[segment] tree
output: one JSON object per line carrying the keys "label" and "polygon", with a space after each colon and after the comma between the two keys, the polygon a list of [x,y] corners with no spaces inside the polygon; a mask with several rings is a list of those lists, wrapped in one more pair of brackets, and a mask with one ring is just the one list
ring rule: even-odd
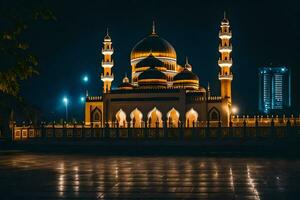
{"label": "tree", "polygon": [[3,131],[7,132],[9,114],[12,113],[12,109],[17,105],[24,107],[26,104],[20,95],[21,82],[28,79],[35,75],[39,74],[37,69],[38,63],[37,57],[33,55],[29,48],[30,46],[29,41],[27,41],[21,36],[38,20],[57,20],[51,11],[51,10],[45,8],[40,5],[34,4],[30,4],[25,1],[14,2],[8,1],[3,1],[0,5],[0,22],[1,26],[0,33],[0,106],[1,111],[0,116],[0,125]]}

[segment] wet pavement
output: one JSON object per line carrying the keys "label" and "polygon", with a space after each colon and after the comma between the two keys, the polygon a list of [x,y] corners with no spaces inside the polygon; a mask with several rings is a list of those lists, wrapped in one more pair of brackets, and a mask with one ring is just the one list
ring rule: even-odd
{"label": "wet pavement", "polygon": [[0,199],[4,200],[25,199],[139,199],[234,199],[299,199],[300,189],[300,160],[294,159],[244,158],[198,157],[132,157],[73,155],[51,155],[23,153],[15,153],[9,154],[1,153],[0,158]]}

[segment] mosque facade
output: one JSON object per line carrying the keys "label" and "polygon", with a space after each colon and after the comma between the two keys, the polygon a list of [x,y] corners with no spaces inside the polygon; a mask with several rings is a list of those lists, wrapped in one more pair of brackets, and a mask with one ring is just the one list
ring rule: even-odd
{"label": "mosque facade", "polygon": [[220,26],[219,37],[220,41],[219,46],[220,57],[218,61],[219,70],[218,79],[220,80],[221,90],[219,96],[211,96],[209,84],[206,88],[201,85],[199,77],[193,72],[193,68],[187,59],[184,65],[178,64],[176,51],[172,45],[166,40],[159,36],[153,23],[152,32],[133,47],[130,57],[131,69],[130,78],[125,76],[122,82],[116,89],[112,89],[112,83],[117,70],[114,69],[112,38],[107,34],[104,38],[102,51],[103,57],[101,64],[102,69],[101,78],[103,82],[103,92],[102,96],[87,96],[85,107],[85,126],[102,127],[136,128],[153,127],[189,127],[212,126],[229,126],[232,102],[231,83],[233,79],[233,75],[231,70],[232,64],[232,59],[231,54],[232,50],[231,37],[232,35],[228,19],[224,16]]}

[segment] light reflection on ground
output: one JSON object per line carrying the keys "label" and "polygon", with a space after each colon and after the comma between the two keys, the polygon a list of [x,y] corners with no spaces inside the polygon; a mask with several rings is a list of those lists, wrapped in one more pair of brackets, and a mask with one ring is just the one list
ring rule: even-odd
{"label": "light reflection on ground", "polygon": [[261,158],[242,158],[166,157],[131,157],[72,155],[11,154],[7,155],[1,154],[0,159],[0,199],[68,199],[72,198],[89,199],[223,199],[294,199],[298,196],[300,181],[300,160],[271,159]]}

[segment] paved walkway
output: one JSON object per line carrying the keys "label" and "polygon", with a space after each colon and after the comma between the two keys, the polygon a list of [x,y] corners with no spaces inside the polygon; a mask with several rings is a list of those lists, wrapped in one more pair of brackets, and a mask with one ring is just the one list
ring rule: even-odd
{"label": "paved walkway", "polygon": [[0,199],[4,200],[37,199],[141,199],[218,199],[222,200],[229,199],[273,199],[298,199],[300,192],[300,160],[237,158],[221,158],[173,157],[118,157],[108,156],[104,157],[81,155],[52,155],[12,153],[2,154],[0,156]]}

